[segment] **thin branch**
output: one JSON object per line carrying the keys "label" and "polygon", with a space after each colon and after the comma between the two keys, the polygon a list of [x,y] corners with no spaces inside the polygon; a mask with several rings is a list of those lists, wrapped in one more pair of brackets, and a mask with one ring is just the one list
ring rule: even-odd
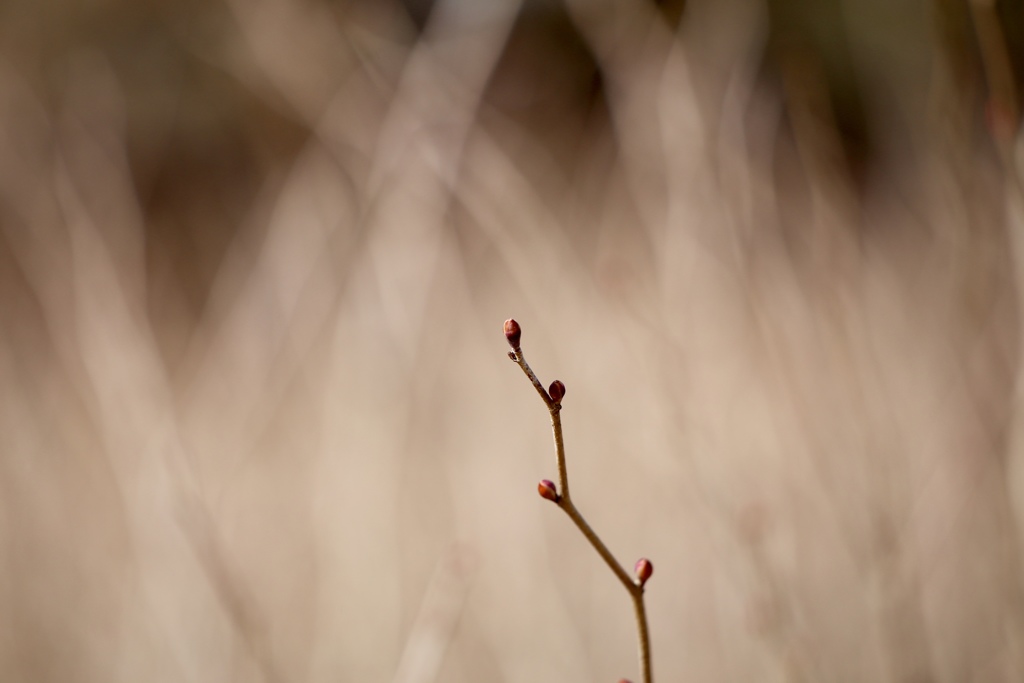
{"label": "thin branch", "polygon": [[627,590],[632,594],[636,591],[637,587],[634,580],[614,557],[602,541],[592,529],[572,502],[564,496],[560,496],[556,502],[566,513],[576,525]]}
{"label": "thin branch", "polygon": [[652,668],[649,635],[645,604],[643,597],[643,585],[638,582],[635,590],[631,591],[633,601],[638,634],[638,654],[642,675],[642,680],[646,683],[652,683]]}
{"label": "thin branch", "polygon": [[546,391],[526,360],[520,345],[521,329],[517,322],[511,319],[505,322],[504,332],[512,350],[508,355],[523,371],[547,406],[551,419],[559,481],[557,490],[552,482],[543,479],[538,487],[541,496],[553,501],[563,510],[593,547],[629,593],[633,603],[638,635],[638,654],[643,683],[652,683],[650,641],[644,599],[644,585],[653,572],[653,565],[644,557],[635,564],[635,576],[631,576],[618,561],[575,506],[570,495],[561,419],[561,401],[565,393],[565,386],[557,379]]}

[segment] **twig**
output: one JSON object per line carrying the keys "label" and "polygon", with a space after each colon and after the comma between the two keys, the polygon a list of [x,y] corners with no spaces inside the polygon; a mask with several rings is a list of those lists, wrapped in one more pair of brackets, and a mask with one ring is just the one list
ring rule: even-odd
{"label": "twig", "polygon": [[548,408],[554,440],[559,482],[557,486],[549,480],[542,480],[538,485],[538,491],[541,496],[553,502],[564,511],[590,543],[629,593],[633,603],[637,627],[639,660],[643,683],[652,683],[650,641],[644,599],[644,587],[653,572],[653,565],[647,558],[641,558],[635,565],[632,578],[580,513],[572,501],[570,494],[560,413],[561,401],[565,394],[565,385],[556,379],[546,391],[527,362],[520,346],[521,328],[515,320],[509,318],[504,325],[504,333],[512,349],[508,355],[524,372]]}

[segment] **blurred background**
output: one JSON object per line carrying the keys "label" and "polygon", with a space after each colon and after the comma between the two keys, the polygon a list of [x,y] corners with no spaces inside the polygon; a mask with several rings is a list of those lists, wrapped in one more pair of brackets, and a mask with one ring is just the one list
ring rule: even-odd
{"label": "blurred background", "polygon": [[507,356],[500,325],[512,315],[523,325],[523,348],[542,381],[567,384],[563,415],[574,500],[625,566],[647,555],[657,570],[646,591],[658,681],[998,682],[1024,680],[1024,416],[1021,345],[1024,239],[1017,126],[1024,18],[1021,1],[733,0],[675,2],[556,0],[49,0],[0,3],[0,680],[16,682],[544,682],[638,680],[630,599],[563,515],[536,496],[536,480],[556,476],[547,411]]}

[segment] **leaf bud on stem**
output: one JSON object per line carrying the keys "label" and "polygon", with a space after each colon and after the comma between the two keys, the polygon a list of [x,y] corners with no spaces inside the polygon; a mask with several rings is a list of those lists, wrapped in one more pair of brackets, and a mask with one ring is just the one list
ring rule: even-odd
{"label": "leaf bud on stem", "polygon": [[556,503],[560,498],[555,485],[551,480],[543,479],[538,484],[538,492],[541,497]]}
{"label": "leaf bud on stem", "polygon": [[641,558],[636,563],[634,569],[637,580],[640,586],[643,586],[652,575],[653,573],[653,564],[646,558]]}
{"label": "leaf bud on stem", "polygon": [[515,320],[510,318],[504,322],[504,334],[509,344],[513,350],[518,351],[520,347],[521,333],[521,328]]}

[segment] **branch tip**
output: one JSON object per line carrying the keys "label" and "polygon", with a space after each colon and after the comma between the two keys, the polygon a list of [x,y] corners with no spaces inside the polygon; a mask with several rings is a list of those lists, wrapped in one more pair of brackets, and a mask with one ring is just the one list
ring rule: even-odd
{"label": "branch tip", "polygon": [[510,318],[504,322],[504,334],[509,344],[515,352],[520,348],[521,332],[521,328],[515,320]]}

